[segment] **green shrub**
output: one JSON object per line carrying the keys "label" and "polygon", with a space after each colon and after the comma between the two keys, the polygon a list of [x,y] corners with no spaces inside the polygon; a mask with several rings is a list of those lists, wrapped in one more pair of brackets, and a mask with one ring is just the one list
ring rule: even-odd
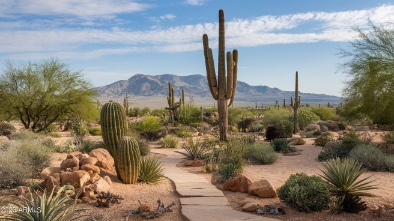
{"label": "green shrub", "polygon": [[203,159],[203,155],[209,151],[211,146],[207,145],[207,143],[199,140],[201,139],[197,138],[195,143],[193,140],[193,138],[189,138],[182,146],[186,153],[182,152],[179,152],[192,160]]}
{"label": "green shrub", "polygon": [[238,174],[239,170],[238,168],[237,170],[237,166],[232,163],[219,163],[219,172],[222,177],[224,180],[228,180],[233,178]]}
{"label": "green shrub", "polygon": [[277,193],[280,199],[286,202],[291,207],[300,211],[312,212],[313,211],[321,211],[329,208],[330,197],[328,184],[321,179],[320,177],[316,176],[309,176],[304,173],[298,173],[290,176],[283,186],[277,189]]}
{"label": "green shrub", "polygon": [[342,148],[349,152],[356,146],[364,143],[360,136],[353,131],[347,133],[342,137],[339,139],[342,140]]}
{"label": "green shrub", "polygon": [[271,145],[276,152],[282,152],[286,153],[292,151],[290,150],[291,148],[287,139],[283,138],[278,138],[271,141]]}
{"label": "green shrub", "polygon": [[79,119],[72,123],[71,134],[74,138],[74,143],[79,147],[83,142],[88,133],[87,127],[85,122],[81,119]]}
{"label": "green shrub", "polygon": [[383,141],[387,144],[394,144],[394,132],[388,132],[390,133],[386,133],[383,137]]}
{"label": "green shrub", "polygon": [[[372,181],[367,180],[371,177],[361,178],[360,177],[364,171],[361,169],[362,165],[361,163],[357,162],[357,160],[349,158],[339,159],[341,158],[336,158],[324,162],[322,171],[323,175],[319,175],[330,184],[330,192],[336,199],[336,211],[355,212],[360,209],[360,210],[365,209],[362,202],[359,202],[358,197],[363,196],[374,196],[366,191],[376,189],[376,186],[370,185]],[[347,205],[353,205],[353,207],[345,206]]]}
{"label": "green shrub", "polygon": [[276,123],[276,132],[278,137],[281,138],[285,138],[292,137],[293,127],[293,123],[287,120],[283,120]]}
{"label": "green shrub", "polygon": [[222,142],[218,151],[218,161],[219,167],[218,165],[219,172],[225,180],[233,178],[238,173],[242,172],[243,164],[243,150],[244,144],[240,141],[234,140],[230,140],[230,141],[223,143]]}
{"label": "green shrub", "polygon": [[266,140],[270,141],[275,139],[279,137],[279,135],[278,135],[276,126],[272,125],[271,125],[267,127],[266,130],[265,134]]}
{"label": "green shrub", "polygon": [[[99,148],[104,148],[105,146],[104,142],[102,141],[91,141],[87,140],[85,141],[84,141],[78,150],[83,153],[87,153],[88,154],[93,150]],[[73,148],[69,148],[68,152],[72,152],[70,150]],[[66,147],[65,149],[67,149]]]}
{"label": "green shrub", "polygon": [[10,135],[16,131],[15,127],[11,124],[6,122],[0,122],[0,136],[5,136],[10,137]]}
{"label": "green shrub", "polygon": [[329,120],[333,120],[338,117],[337,116],[335,112],[335,109],[331,108],[321,107],[314,107],[316,108],[312,108],[311,111],[318,116],[319,116],[320,119],[324,121]]}
{"label": "green shrub", "polygon": [[291,117],[292,119],[293,114],[290,109],[284,108],[276,109],[278,108],[269,108],[271,109],[266,109],[264,112],[264,119],[263,117],[264,123],[265,125],[269,125],[271,124],[275,125],[279,122],[285,120],[290,120]]}
{"label": "green shrub", "polygon": [[150,116],[145,116],[142,120],[134,124],[131,124],[131,128],[134,129],[141,134],[141,136],[147,139],[154,139],[158,138],[159,134],[162,130],[162,126],[160,122],[158,117]]}
{"label": "green shrub", "polygon": [[16,198],[14,201],[6,202],[8,205],[12,205],[17,208],[29,208],[29,210],[18,211],[13,213],[0,213],[0,219],[9,220],[24,220],[39,221],[48,220],[67,221],[86,216],[81,214],[82,211],[88,209],[76,209],[75,206],[76,205],[74,201],[66,195],[60,193],[64,190],[64,186],[55,195],[53,191],[49,194],[45,191],[41,196],[35,192],[32,193],[32,198],[28,199],[24,197]]}
{"label": "green shrub", "polygon": [[141,156],[147,156],[150,152],[150,148],[148,142],[144,139],[137,136],[138,137],[135,137],[136,140],[138,144],[140,151]]}
{"label": "green shrub", "polygon": [[182,130],[179,130],[176,134],[178,137],[183,138],[191,138],[193,134],[193,133],[185,129],[180,129]]}
{"label": "green shrub", "polygon": [[42,144],[42,141],[25,141],[20,143],[20,144],[17,148],[18,156],[29,160],[31,167],[33,171],[33,175],[39,172],[43,169],[48,166],[50,158],[51,150],[47,147]]}
{"label": "green shrub", "polygon": [[338,122],[337,125],[340,131],[341,130],[345,130],[347,126],[344,122]]}
{"label": "green shrub", "polygon": [[163,138],[162,138],[160,143],[162,144],[163,148],[176,148],[179,141],[180,140],[176,137],[172,135],[167,135]]}
{"label": "green shrub", "polygon": [[336,141],[330,141],[326,143],[325,149],[320,152],[318,156],[318,160],[320,161],[324,161],[337,158],[337,157],[342,158],[348,157],[349,152],[348,151],[347,149],[343,148],[342,143],[343,142],[338,140]]}
{"label": "green shrub", "polygon": [[253,145],[245,146],[244,153],[244,157],[260,164],[271,164],[275,162],[278,158],[278,156],[274,150],[272,146],[267,143],[258,143]]}
{"label": "green shrub", "polygon": [[332,134],[328,132],[325,132],[320,135],[320,136],[315,139],[315,144],[316,146],[320,146],[324,147],[329,141],[333,141],[333,136]]}
{"label": "green shrub", "polygon": [[[320,127],[322,132],[328,131],[326,130],[333,131],[339,131],[339,128],[337,124],[335,123],[337,122],[332,121],[328,120],[330,121],[322,121],[318,122],[318,124]],[[322,127],[326,128],[325,131],[323,131]]]}
{"label": "green shrub", "polygon": [[252,125],[255,121],[255,118],[251,117],[243,117],[242,119],[237,122],[238,131],[247,132],[251,131]]}
{"label": "green shrub", "polygon": [[95,127],[93,128],[88,128],[88,131],[90,135],[95,136],[101,136],[102,134],[101,128],[99,127]]}
{"label": "green shrub", "polygon": [[389,171],[394,172],[394,155],[385,153],[384,151],[371,144],[362,144],[355,147],[350,151],[349,155],[352,159],[356,159],[358,162],[362,163],[363,166],[369,170],[376,171]]}
{"label": "green shrub", "polygon": [[164,176],[163,172],[162,165],[158,160],[157,158],[146,157],[142,157],[139,175],[139,180],[143,182],[150,183],[155,183],[161,180]]}
{"label": "green shrub", "polygon": [[[56,146],[55,151],[55,152],[62,153],[69,153],[77,150],[77,148],[71,140],[68,140],[65,144]],[[81,148],[86,148],[84,147],[83,147]]]}
{"label": "green shrub", "polygon": [[40,134],[32,132],[27,130],[25,130],[11,134],[10,139],[11,140],[34,140],[43,138],[44,137]]}
{"label": "green shrub", "polygon": [[308,109],[306,108],[300,108],[298,112],[298,124],[301,130],[302,130],[308,125],[316,121],[320,120],[319,116],[318,116]]}
{"label": "green shrub", "polygon": [[201,122],[201,112],[199,107],[192,105],[188,105],[190,104],[184,106],[186,107],[183,109],[181,109],[180,116],[180,122],[183,124],[187,124]]}

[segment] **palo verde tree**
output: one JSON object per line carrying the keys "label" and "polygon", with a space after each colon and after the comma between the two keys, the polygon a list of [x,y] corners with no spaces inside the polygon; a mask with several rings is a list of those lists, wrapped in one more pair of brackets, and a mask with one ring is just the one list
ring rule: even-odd
{"label": "palo verde tree", "polygon": [[30,129],[35,132],[39,132],[44,130],[55,121],[69,117],[75,114],[82,116],[84,108],[94,110],[95,103],[93,99],[95,92],[91,90],[91,86],[88,81],[84,80],[81,72],[72,72],[66,64],[60,62],[56,59],[50,59],[37,63],[27,63],[15,64],[10,61],[6,62],[4,73],[0,77],[0,102],[1,110],[9,116],[13,118],[19,118],[26,129]]}
{"label": "palo verde tree", "polygon": [[347,59],[342,66],[349,78],[343,91],[345,104],[343,108],[346,116],[368,116],[374,123],[381,124],[394,124],[394,30],[393,26],[379,27],[370,22],[370,29],[366,30],[356,29],[359,35],[357,40],[350,42],[350,46],[348,50],[341,49],[340,54],[342,57]]}

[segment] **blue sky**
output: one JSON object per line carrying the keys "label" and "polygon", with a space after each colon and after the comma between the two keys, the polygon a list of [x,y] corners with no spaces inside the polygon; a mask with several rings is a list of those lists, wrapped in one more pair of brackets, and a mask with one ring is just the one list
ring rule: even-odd
{"label": "blue sky", "polygon": [[294,79],[295,71],[299,71],[300,91],[311,93],[322,93],[340,96],[345,76],[337,66],[344,61],[338,55],[339,48],[348,48],[348,42],[354,40],[357,36],[352,27],[368,28],[368,19],[378,25],[386,25],[394,20],[394,2],[386,0],[329,0],[325,1],[299,0],[148,0],[141,1],[124,0],[2,0],[0,7],[0,69],[3,73],[5,61],[39,61],[53,57],[69,65],[70,69],[83,72],[85,76],[95,86],[101,86],[120,80],[125,80],[138,73],[151,75],[168,74],[185,75],[206,73],[202,48],[202,35],[207,32],[217,62],[218,10],[224,8],[226,23],[226,50],[239,49],[239,62],[238,79],[252,85],[265,85],[285,90],[294,90]]}

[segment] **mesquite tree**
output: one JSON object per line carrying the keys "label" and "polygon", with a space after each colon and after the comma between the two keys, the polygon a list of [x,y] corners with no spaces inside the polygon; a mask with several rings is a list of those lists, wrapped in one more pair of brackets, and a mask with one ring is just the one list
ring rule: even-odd
{"label": "mesquite tree", "polygon": [[[208,35],[206,34],[203,35],[203,41],[205,61],[208,82],[211,93],[214,99],[218,101],[219,122],[219,126],[220,140],[227,140],[228,122],[228,107],[233,103],[236,89],[237,79],[237,74],[238,52],[235,48],[232,53],[228,51],[226,55],[227,59],[227,76],[226,78],[225,55],[225,26],[224,11],[219,9],[219,42],[218,65],[218,79],[216,79],[216,75],[215,71],[214,62],[212,54],[212,50],[209,46],[208,39]],[[230,99],[229,103],[226,101]]]}

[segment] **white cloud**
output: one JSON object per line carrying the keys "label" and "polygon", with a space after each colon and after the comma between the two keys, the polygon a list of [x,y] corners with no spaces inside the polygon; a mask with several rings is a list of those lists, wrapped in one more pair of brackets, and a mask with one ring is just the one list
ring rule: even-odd
{"label": "white cloud", "polygon": [[[0,31],[0,53],[11,53],[15,56],[23,54],[26,58],[30,54],[40,54],[45,53],[62,58],[67,57],[90,58],[115,54],[123,54],[137,52],[158,51],[173,52],[202,50],[202,34],[208,33],[211,47],[217,47],[218,28],[217,23],[202,23],[193,25],[175,26],[165,29],[159,28],[143,31],[137,31],[120,28],[115,28],[104,30],[91,28],[77,29],[68,29],[8,30]],[[278,16],[264,16],[246,19],[233,19],[226,23],[226,45],[228,49],[239,47],[247,47],[271,44],[285,44],[289,43],[329,41],[350,41],[358,35],[351,29],[355,26],[368,26],[368,19],[378,25],[394,20],[394,5],[384,5],[369,10],[360,10],[337,12],[313,12],[293,14]],[[0,23],[0,27],[11,26],[17,28],[25,25],[18,23]],[[172,19],[172,14],[163,15],[162,19]],[[93,44],[95,49],[85,50]]]}
{"label": "white cloud", "polygon": [[175,15],[171,14],[167,14],[160,16],[160,19],[163,20],[173,20],[177,17]]}
{"label": "white cloud", "polygon": [[203,5],[205,1],[206,0],[186,0],[185,3],[186,4],[198,6],[199,5]]}
{"label": "white cloud", "polygon": [[6,17],[19,14],[40,15],[60,15],[75,16],[83,18],[102,16],[125,13],[130,13],[145,10],[149,5],[127,0],[103,0],[99,1],[95,0],[24,0],[2,0],[0,8],[0,17]]}

